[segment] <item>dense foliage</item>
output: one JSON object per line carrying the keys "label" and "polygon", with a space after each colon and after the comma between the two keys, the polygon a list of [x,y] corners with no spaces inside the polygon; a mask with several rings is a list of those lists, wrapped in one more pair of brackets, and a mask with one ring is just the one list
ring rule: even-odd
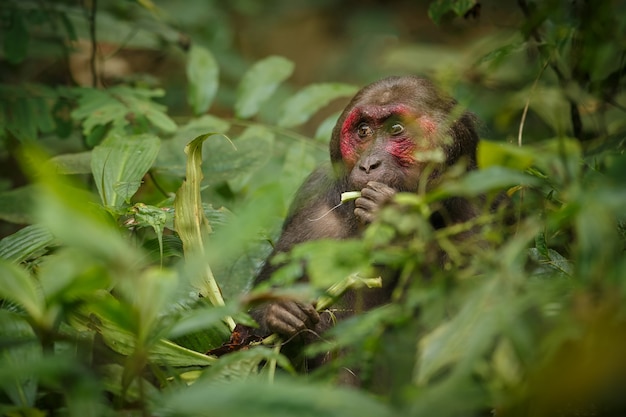
{"label": "dense foliage", "polygon": [[[482,118],[487,138],[479,149],[479,170],[463,177],[454,168],[436,189],[416,195],[400,195],[359,240],[311,242],[298,247],[284,259],[292,262],[274,281],[288,283],[306,260],[311,283],[290,288],[290,296],[323,297],[327,289],[353,275],[370,277],[372,263],[398,269],[405,284],[390,304],[341,323],[309,351],[348,351],[312,375],[295,375],[277,345],[259,343],[219,357],[205,353],[226,343],[235,322],[248,323],[248,303],[280,290],[249,288],[252,277],[269,251],[294,191],[311,169],[326,158],[326,143],[338,114],[328,108],[356,93],[356,83],[318,82],[297,88],[288,81],[297,68],[289,58],[273,55],[250,63],[236,52],[231,36],[237,25],[225,17],[236,12],[263,21],[288,2],[205,2],[212,19],[191,18],[202,2],[146,1],[84,2],[7,0],[0,11],[0,37],[3,42],[0,91],[0,154],[4,175],[0,187],[0,303],[0,413],[13,416],[68,415],[347,416],[566,415],[613,415],[626,410],[622,392],[626,377],[626,244],[625,69],[626,9],[624,2],[518,1],[516,30],[482,36],[463,51],[406,43],[385,53],[383,64],[365,75],[355,72],[358,81],[392,71],[418,73],[435,79]],[[504,189],[510,197],[513,211],[486,212],[468,223],[434,231],[427,218],[441,200],[451,195],[493,198]],[[154,53],[170,62],[170,74],[150,75],[147,69],[115,73],[110,65],[123,53]],[[460,18],[475,19],[481,12],[477,0],[436,1],[428,8],[430,19],[443,25]],[[389,15],[367,1],[369,13],[355,13],[344,27],[370,32],[372,19],[379,19],[381,34],[392,24]],[[332,383],[335,370],[356,365],[363,371],[364,388],[335,387]],[[185,33],[166,17],[170,13],[189,23]],[[445,268],[432,268],[441,248],[446,254]],[[323,12],[343,10],[332,2],[319,2]],[[459,239],[469,230],[480,231],[470,239]],[[302,0],[294,7],[316,3]]]}

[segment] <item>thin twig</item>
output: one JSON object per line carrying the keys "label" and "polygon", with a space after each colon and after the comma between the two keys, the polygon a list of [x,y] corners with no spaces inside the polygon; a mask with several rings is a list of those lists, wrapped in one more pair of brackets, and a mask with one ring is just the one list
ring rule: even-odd
{"label": "thin twig", "polygon": [[547,59],[546,61],[537,77],[536,78],[530,91],[528,95],[527,100],[525,105],[520,123],[518,135],[518,146],[521,147],[522,145],[522,135],[524,126],[528,111],[530,102],[532,95],[538,84],[538,82],[542,75],[544,71],[547,67],[549,62]]}

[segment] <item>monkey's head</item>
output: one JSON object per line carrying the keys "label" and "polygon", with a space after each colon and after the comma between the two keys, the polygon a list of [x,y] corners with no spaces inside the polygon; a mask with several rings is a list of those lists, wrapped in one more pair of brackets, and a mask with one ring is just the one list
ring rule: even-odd
{"label": "monkey's head", "polygon": [[331,160],[339,176],[347,178],[350,187],[358,191],[371,181],[381,182],[399,191],[416,191],[420,181],[430,181],[438,176],[448,166],[465,156],[468,169],[475,168],[477,137],[473,116],[457,109],[455,100],[440,93],[430,81],[412,76],[386,78],[367,86],[358,92],[343,112],[334,128],[330,144]]}

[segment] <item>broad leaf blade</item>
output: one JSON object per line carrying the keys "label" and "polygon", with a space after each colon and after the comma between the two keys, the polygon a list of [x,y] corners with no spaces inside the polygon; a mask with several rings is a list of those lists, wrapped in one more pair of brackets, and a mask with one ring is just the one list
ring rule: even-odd
{"label": "broad leaf blade", "polygon": [[46,227],[39,225],[31,225],[21,229],[21,230],[0,240],[0,258],[10,260],[19,263],[30,258],[34,254],[40,251],[54,242],[54,237]]}
{"label": "broad leaf blade", "polygon": [[[200,192],[202,179],[202,145],[204,141],[216,133],[208,133],[199,136],[190,142],[185,148],[185,152],[188,158],[187,162],[186,179],[177,192],[174,203],[175,211],[175,227],[183,243],[185,256],[191,268],[196,268],[197,272],[192,274],[197,277],[193,284],[203,297],[207,298],[215,306],[223,306],[224,302],[220,289],[216,281],[211,268],[204,258],[206,240],[211,229],[203,209]],[[235,325],[231,318],[226,318],[232,331]]]}
{"label": "broad leaf blade", "polygon": [[0,298],[10,300],[22,306],[35,321],[39,321],[43,318],[45,307],[45,302],[41,292],[37,287],[33,278],[23,269],[17,265],[0,259]]}
{"label": "broad leaf blade", "polygon": [[332,101],[338,98],[351,96],[356,93],[357,89],[355,86],[338,83],[327,83],[323,84],[314,84],[306,87],[285,102],[283,106],[282,114],[278,122],[279,126],[284,127],[294,127],[305,123],[314,114],[320,109]]}
{"label": "broad leaf blade", "polygon": [[119,208],[132,197],[139,187],[143,177],[150,168],[157,157],[161,141],[155,136],[147,134],[127,137],[116,134],[108,137],[98,146],[93,150],[91,165],[94,178],[104,206]]}
{"label": "broad leaf blade", "polygon": [[188,59],[186,70],[188,81],[188,101],[194,113],[199,114],[206,112],[209,108],[216,94],[218,85],[218,75],[219,73],[217,63],[210,51],[202,47],[193,45],[190,49]]}
{"label": "broad leaf blade", "polygon": [[293,62],[282,57],[276,56],[271,56],[256,63],[250,69],[243,77],[239,85],[237,95],[237,100],[235,104],[236,117],[247,118],[254,116],[259,111],[260,107],[274,92],[280,84],[292,74],[294,67]]}

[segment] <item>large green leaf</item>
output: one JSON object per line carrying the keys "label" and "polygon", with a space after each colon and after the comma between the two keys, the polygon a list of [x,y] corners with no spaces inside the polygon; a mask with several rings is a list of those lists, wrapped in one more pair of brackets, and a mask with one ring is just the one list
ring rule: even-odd
{"label": "large green leaf", "polygon": [[34,278],[29,275],[26,271],[17,265],[4,260],[0,260],[0,297],[14,302],[22,306],[35,321],[40,321],[44,318],[45,302],[42,293],[35,283]]}
{"label": "large green leaf", "polygon": [[239,85],[237,93],[237,100],[235,104],[235,111],[237,116],[241,118],[248,118],[253,116],[258,112],[260,107],[274,92],[279,85],[292,74],[294,67],[293,62],[285,58],[277,56],[271,56],[254,64],[243,77]]}
{"label": "large green leaf", "polygon": [[330,417],[362,416],[375,417],[398,415],[387,406],[373,397],[357,390],[328,385],[323,386],[295,379],[279,379],[271,384],[260,378],[216,384],[212,378],[200,378],[191,386],[183,387],[164,393],[162,401],[152,413],[164,416],[172,416],[191,415],[195,416],[264,417],[317,417],[321,416]]}
{"label": "large green leaf", "polygon": [[[2,356],[0,358],[0,368],[20,369],[21,373],[15,372],[4,378],[0,378],[0,385],[14,404],[25,408],[33,406],[36,398],[38,380],[37,376],[23,370],[23,364],[39,360],[43,353],[40,345],[34,342],[36,338],[34,331],[23,318],[13,313],[0,310],[0,338],[3,342]],[[15,343],[12,347],[11,342]]]}
{"label": "large green leaf", "polygon": [[18,224],[23,224],[32,223],[33,220],[32,211],[35,196],[37,191],[35,187],[30,185],[29,185],[0,193],[0,219],[6,221]]}
{"label": "large green leaf", "polygon": [[[186,179],[178,190],[174,201],[175,213],[175,227],[183,243],[184,253],[190,267],[197,268],[197,273],[193,273],[196,277],[192,285],[215,306],[224,306],[224,301],[210,266],[204,259],[206,244],[211,227],[204,213],[200,193],[202,178],[202,144],[215,133],[207,133],[192,140],[184,149],[188,157],[186,175]],[[234,322],[229,318],[229,325],[234,329]]]}
{"label": "large green leaf", "polygon": [[482,140],[479,144],[477,151],[477,159],[479,168],[485,168],[494,166],[498,166],[522,170],[529,168],[535,160],[536,150],[524,147],[517,146],[499,142],[499,143]]}
{"label": "large green leaf", "polygon": [[94,179],[104,205],[109,207],[118,208],[128,202],[141,185],[141,180],[156,159],[160,145],[160,140],[156,136],[147,134],[132,136],[123,136],[115,134],[108,137],[98,146],[93,150],[91,164]]}
{"label": "large green leaf", "polygon": [[12,11],[11,7],[7,7],[11,12],[8,18],[8,23],[4,31],[4,40],[3,44],[4,48],[4,54],[8,62],[12,64],[19,64],[26,56],[28,52],[28,48],[30,37],[24,20],[25,14],[17,9],[15,7]]}
{"label": "large green leaf", "polygon": [[54,237],[46,227],[39,225],[30,225],[21,229],[15,233],[0,240],[0,258],[14,261],[15,263],[19,263],[30,258],[32,255],[37,253],[54,242]]}
{"label": "large green leaf", "polygon": [[[174,174],[184,178],[186,167],[186,157],[184,149],[188,142],[190,137],[196,137],[207,132],[214,132],[224,134],[230,129],[230,123],[211,115],[204,115],[194,119],[179,128],[173,137],[162,141],[161,148],[155,166],[156,170]],[[208,147],[214,141],[211,141],[203,146]]]}
{"label": "large green leaf", "polygon": [[[148,353],[151,362],[158,365],[187,367],[190,366],[207,366],[215,363],[215,358],[191,350],[164,339],[159,339],[150,346]],[[104,341],[109,347],[118,353],[126,356],[131,355],[135,352],[137,346],[135,335],[127,331],[122,329],[110,322],[103,321],[96,326]]]}
{"label": "large green leaf", "polygon": [[70,175],[77,174],[88,174],[92,172],[91,167],[91,161],[92,155],[91,151],[90,151],[58,155],[50,159],[50,163],[54,165],[58,173]]}
{"label": "large green leaf", "polygon": [[219,70],[215,59],[209,50],[193,44],[189,52],[186,70],[188,82],[188,101],[194,113],[199,114],[206,112],[209,108],[217,91]]}
{"label": "large green leaf", "polygon": [[224,181],[233,180],[253,172],[266,163],[271,154],[274,137],[272,132],[261,126],[253,126],[248,128],[234,141],[230,142],[223,137],[206,143],[203,170],[207,183],[216,184]]}
{"label": "large green leaf", "polygon": [[305,123],[314,114],[320,109],[332,101],[338,98],[351,96],[356,93],[357,87],[351,85],[338,83],[323,83],[310,85],[301,90],[284,103],[281,116],[278,122],[279,126],[284,127],[294,127]]}
{"label": "large green leaf", "polygon": [[112,132],[122,133],[131,120],[144,118],[158,128],[166,132],[173,132],[176,128],[176,124],[167,116],[165,107],[151,100],[155,97],[160,97],[164,95],[164,91],[159,89],[150,90],[141,88],[132,88],[122,85],[108,88],[106,91],[84,88],[71,90],[78,95],[78,107],[70,114],[73,119],[82,123],[82,129],[85,136],[89,137],[102,131],[109,125]]}

